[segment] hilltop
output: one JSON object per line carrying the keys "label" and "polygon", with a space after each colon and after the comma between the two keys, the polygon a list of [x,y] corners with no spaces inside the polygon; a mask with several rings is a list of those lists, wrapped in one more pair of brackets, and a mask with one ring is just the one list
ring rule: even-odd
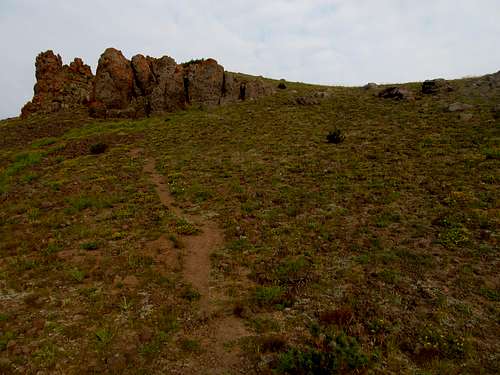
{"label": "hilltop", "polygon": [[[120,89],[94,92],[103,67],[94,75],[78,60],[66,67],[54,53],[44,53],[37,66],[48,59],[56,68],[51,77],[80,76],[54,90],[46,74],[37,75],[39,84],[23,118],[0,121],[0,373],[292,374],[363,373],[498,373],[500,360],[499,325],[500,302],[498,229],[500,222],[500,73],[468,79],[353,88],[318,86],[239,75],[232,95],[221,93],[228,75],[213,62],[200,61],[178,68],[180,72],[198,72],[206,66],[218,74],[212,99],[205,103],[199,96],[177,96],[174,107],[154,105],[157,86],[139,85],[139,74]],[[241,100],[241,80],[264,88],[259,95]],[[152,67],[163,60],[135,58]],[[90,106],[100,94],[100,105]]]}
{"label": "hilltop", "polygon": [[92,73],[90,67],[77,57],[68,65],[63,65],[61,57],[50,50],[39,54],[36,59],[36,82],[33,99],[22,108],[21,114],[24,119],[32,114],[85,111],[93,117],[133,118],[144,117],[168,111],[183,109],[191,105],[215,106],[241,100],[252,99],[272,93],[272,89],[263,79],[228,72],[213,59],[192,60],[179,65],[170,57],[155,58],[138,54],[128,60],[118,49],[108,48],[100,57],[95,76]]}

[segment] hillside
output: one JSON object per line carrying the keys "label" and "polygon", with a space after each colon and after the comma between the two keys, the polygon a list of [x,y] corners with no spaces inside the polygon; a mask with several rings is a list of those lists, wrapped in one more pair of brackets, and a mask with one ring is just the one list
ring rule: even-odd
{"label": "hillside", "polygon": [[[494,374],[500,372],[500,287],[499,270],[500,176],[500,80],[498,75],[448,82],[450,89],[422,95],[420,83],[405,84],[401,101],[376,95],[383,87],[360,88],[324,87],[289,82],[274,94],[223,106],[199,107],[137,119],[95,119],[82,112],[58,112],[0,121],[0,373],[252,374],[405,373],[414,374],[475,373]],[[327,134],[338,128],[346,138],[338,144],[327,142]],[[279,82],[265,81],[275,88]]]}

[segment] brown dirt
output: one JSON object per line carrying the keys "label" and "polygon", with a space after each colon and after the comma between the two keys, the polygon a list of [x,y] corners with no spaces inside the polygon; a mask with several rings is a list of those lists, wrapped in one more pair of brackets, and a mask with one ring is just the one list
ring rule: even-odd
{"label": "brown dirt", "polygon": [[[210,282],[211,263],[210,258],[211,253],[223,244],[223,233],[216,223],[210,221],[201,216],[185,214],[175,203],[174,199],[170,194],[163,177],[156,170],[155,159],[147,158],[145,162],[144,169],[154,184],[157,193],[162,204],[180,218],[185,218],[202,230],[198,234],[180,237],[185,246],[182,252],[182,275],[200,294],[199,308],[201,313],[207,317],[206,323],[189,334],[193,337],[197,338],[202,346],[202,352],[181,365],[180,368],[171,368],[173,374],[179,371],[183,373],[206,374],[245,373],[245,360],[239,347],[239,340],[250,335],[242,320],[233,315],[231,311],[225,306],[224,299],[220,292],[222,285],[212,287],[219,292],[211,293]],[[166,239],[162,236],[154,242],[155,246],[167,247]],[[132,150],[131,155],[138,157],[142,150]]]}
{"label": "brown dirt", "polygon": [[209,302],[210,254],[219,246],[223,243],[223,236],[221,231],[215,223],[205,221],[201,216],[196,216],[183,214],[179,208],[175,206],[174,199],[170,194],[162,176],[157,173],[155,169],[155,160],[150,158],[145,164],[144,171],[148,173],[155,186],[158,195],[163,205],[173,212],[176,216],[184,218],[200,227],[201,231],[198,235],[182,236],[182,240],[185,245],[185,254],[183,258],[183,277],[187,281],[200,293],[200,305],[202,309],[207,312],[211,311]]}

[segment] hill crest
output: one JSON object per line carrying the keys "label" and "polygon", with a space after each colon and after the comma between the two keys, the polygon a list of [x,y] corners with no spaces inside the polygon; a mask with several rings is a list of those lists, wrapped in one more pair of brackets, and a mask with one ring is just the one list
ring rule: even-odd
{"label": "hill crest", "polygon": [[118,49],[108,47],[100,57],[95,76],[89,67],[78,57],[68,65],[63,65],[61,57],[50,50],[40,53],[36,59],[36,83],[34,87],[34,97],[22,108],[21,115],[24,119],[33,113],[49,113],[81,109],[88,110],[93,117],[121,117],[130,118],[145,117],[153,114],[177,110],[193,104],[213,106],[258,97],[272,93],[273,87],[261,79],[228,72],[212,58],[195,60],[178,65],[173,58],[166,56],[156,58],[139,54],[134,56],[129,61]]}

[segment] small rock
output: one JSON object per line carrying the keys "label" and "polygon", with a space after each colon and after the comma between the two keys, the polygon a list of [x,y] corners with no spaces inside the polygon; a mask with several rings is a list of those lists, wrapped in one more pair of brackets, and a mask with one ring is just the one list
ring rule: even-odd
{"label": "small rock", "polygon": [[459,103],[460,102],[456,102],[451,104],[448,106],[448,111],[451,112],[461,112],[473,108],[473,106],[469,104]]}
{"label": "small rock", "polygon": [[452,88],[446,80],[442,79],[435,79],[431,80],[427,80],[422,83],[422,93],[425,94],[436,94],[440,92],[448,92],[453,90]]}
{"label": "small rock", "polygon": [[463,121],[469,121],[473,118],[473,114],[469,113],[461,113],[460,115],[460,119]]}
{"label": "small rock", "polygon": [[153,337],[153,332],[152,330],[148,328],[144,328],[140,334],[139,337],[140,342],[142,343],[146,343],[151,341]]}
{"label": "small rock", "polygon": [[296,104],[301,105],[315,105],[319,104],[319,101],[316,99],[309,97],[302,96],[295,99]]}
{"label": "small rock", "polygon": [[109,358],[108,359],[107,361],[110,371],[111,369],[113,373],[124,370],[127,366],[127,360],[125,356],[122,354],[118,353],[113,356]]}
{"label": "small rock", "polygon": [[14,351],[15,350],[17,346],[17,342],[13,340],[10,340],[7,344],[6,348],[10,351]]}
{"label": "small rock", "polygon": [[131,288],[135,288],[138,286],[139,282],[139,281],[136,276],[132,275],[129,275],[125,277],[122,282],[126,287]]}
{"label": "small rock", "polygon": [[363,89],[368,90],[374,89],[378,87],[379,86],[375,83],[371,82],[372,83],[369,83],[363,86]]}
{"label": "small rock", "polygon": [[322,99],[330,97],[330,93],[325,91],[321,92],[315,92],[313,96],[316,98],[322,98]]}
{"label": "small rock", "polygon": [[38,331],[42,330],[45,326],[45,320],[43,319],[37,319],[35,320],[34,320],[32,325],[35,330]]}
{"label": "small rock", "polygon": [[388,99],[404,100],[413,99],[413,93],[408,89],[401,87],[389,87],[379,92],[378,97]]}
{"label": "small rock", "polygon": [[43,209],[49,209],[53,207],[55,205],[51,202],[45,201],[41,203],[40,206]]}

